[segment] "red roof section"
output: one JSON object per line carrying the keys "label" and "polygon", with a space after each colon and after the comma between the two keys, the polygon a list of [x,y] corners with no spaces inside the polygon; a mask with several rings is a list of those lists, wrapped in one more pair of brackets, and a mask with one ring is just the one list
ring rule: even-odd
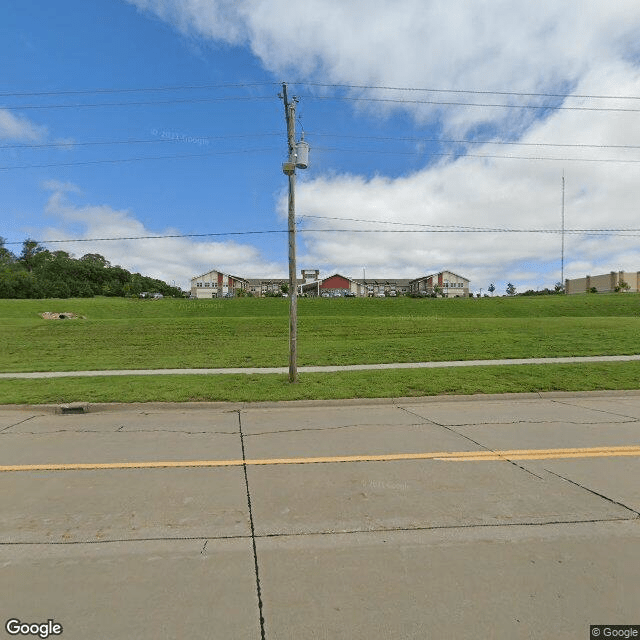
{"label": "red roof section", "polygon": [[321,287],[323,289],[350,289],[350,281],[346,278],[337,274],[323,280]]}

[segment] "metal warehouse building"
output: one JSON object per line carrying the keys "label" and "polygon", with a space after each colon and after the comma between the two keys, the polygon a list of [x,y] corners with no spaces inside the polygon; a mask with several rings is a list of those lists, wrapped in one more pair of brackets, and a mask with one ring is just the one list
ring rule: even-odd
{"label": "metal warehouse building", "polygon": [[[565,279],[565,294],[575,294],[591,292],[594,288],[599,293],[613,292],[623,290],[631,292],[639,292],[640,272],[613,271],[607,274],[598,275],[594,276],[588,275],[582,278],[570,279]],[[623,285],[628,285],[628,289]]]}

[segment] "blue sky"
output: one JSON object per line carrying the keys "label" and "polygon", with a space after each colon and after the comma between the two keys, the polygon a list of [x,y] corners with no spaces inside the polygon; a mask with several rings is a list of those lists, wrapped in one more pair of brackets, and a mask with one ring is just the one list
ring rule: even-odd
{"label": "blue sky", "polygon": [[[280,168],[286,153],[284,111],[278,96],[282,80],[299,99],[297,127],[311,144],[311,168],[298,172],[299,268],[320,268],[322,273],[414,277],[446,268],[470,278],[475,292],[495,281],[499,293],[508,280],[521,289],[551,286],[560,278],[560,234],[472,232],[472,228],[560,229],[562,171],[566,176],[566,227],[572,229],[637,228],[640,152],[640,138],[640,69],[637,40],[640,6],[626,0],[606,9],[597,1],[575,4],[494,2],[486,6],[431,0],[367,1],[310,0],[297,6],[280,0],[96,0],[92,2],[27,0],[0,7],[0,234],[9,241],[199,234],[286,229],[286,179]],[[187,287],[190,277],[215,267],[245,277],[286,275],[287,267],[286,235],[262,235],[49,244],[77,255],[100,252],[113,263]],[[640,257],[634,233],[600,236],[573,233],[566,236],[565,276],[640,268]],[[529,95],[545,93],[564,94],[554,98]],[[401,87],[412,91],[356,87]]]}

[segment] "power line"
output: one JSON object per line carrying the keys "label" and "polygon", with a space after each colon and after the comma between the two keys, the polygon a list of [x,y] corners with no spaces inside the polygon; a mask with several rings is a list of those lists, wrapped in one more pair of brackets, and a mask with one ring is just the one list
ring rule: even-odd
{"label": "power line", "polygon": [[478,95],[502,95],[507,96],[530,97],[569,98],[594,99],[609,99],[632,100],[640,100],[640,96],[606,95],[562,93],[537,93],[527,92],[505,91],[461,89],[426,88],[367,85],[335,84],[306,82],[295,82],[290,84],[298,86],[314,86],[326,88],[360,89],[369,90],[381,90],[415,92],[438,93],[454,93]]}
{"label": "power line", "polygon": [[492,145],[503,145],[533,147],[576,148],[613,149],[640,149],[640,145],[613,145],[582,143],[561,143],[539,142],[522,142],[498,140],[487,140],[434,138],[393,136],[367,136],[335,134],[311,131],[313,132],[305,132],[306,137],[324,137],[346,139],[384,141],[399,141],[432,143],[463,144]]}
{"label": "power line", "polygon": [[[526,229],[494,227],[489,227],[454,225],[436,225],[420,223],[405,222],[382,220],[376,220],[346,217],[324,216],[308,214],[300,214],[300,220],[307,218],[327,220],[348,221],[361,222],[371,224],[381,224],[420,227],[428,231],[439,232],[488,232],[529,233],[561,233],[562,229],[547,228],[547,229]],[[636,233],[640,232],[640,228],[636,229],[632,228],[614,228],[584,229],[579,228],[575,229],[565,229],[565,233],[586,234],[615,233]],[[364,232],[377,231],[379,230],[358,230]],[[319,231],[334,231],[332,230],[316,230]],[[406,232],[410,232],[414,230],[406,230]]]}
{"label": "power line", "polygon": [[[557,234],[562,233],[562,229],[535,229],[463,227],[449,228],[411,229],[297,229],[298,233],[314,234],[321,233],[528,233]],[[172,234],[141,236],[83,238],[65,239],[34,240],[39,244],[63,244],[89,242],[133,241],[146,240],[192,238],[278,234],[287,234],[288,230],[283,229],[279,230],[263,230],[228,232],[192,234]],[[613,236],[636,237],[640,236],[640,229],[565,229],[565,233],[580,235],[599,236]],[[23,241],[4,242],[5,245],[21,245]],[[395,223],[399,224],[414,224],[412,223]],[[321,217],[319,216],[305,216],[309,217]]]}
{"label": "power line", "polygon": [[[64,239],[34,240],[37,244],[55,244],[85,242],[120,241],[143,240],[165,239],[188,238],[211,237],[274,234],[287,233],[287,230],[258,230],[254,231],[222,232],[212,233],[190,234],[173,234],[140,236],[116,237],[86,238]],[[4,242],[5,245],[18,245],[24,243],[21,241]]]}
{"label": "power line", "polygon": [[554,157],[540,156],[493,155],[495,154],[476,154],[466,153],[457,155],[451,152],[434,152],[430,151],[422,152],[417,150],[413,151],[380,150],[376,149],[348,149],[337,147],[329,147],[315,146],[314,151],[337,151],[353,154],[363,153],[393,155],[420,155],[440,157],[466,158],[505,159],[519,160],[540,161],[584,162],[597,163],[616,163],[629,164],[640,163],[640,159],[588,158]]}
{"label": "power line", "polygon": [[[375,90],[432,93],[442,93],[480,95],[494,95],[523,97],[566,98],[620,100],[640,100],[640,96],[561,93],[553,93],[468,89],[461,89],[426,87],[400,87],[394,86],[330,83],[309,82],[299,81],[288,83],[289,85],[312,87],[343,89]],[[101,87],[90,89],[66,89],[43,91],[0,92],[0,97],[25,97],[75,95],[164,92],[177,91],[260,87],[269,86],[280,86],[282,82],[251,82],[244,83],[168,85],[155,87],[115,87],[109,88]]]}
{"label": "power line", "polygon": [[203,84],[187,85],[181,85],[138,88],[105,88],[83,89],[68,89],[49,91],[0,92],[0,97],[25,97],[48,96],[71,95],[111,94],[122,93],[140,93],[191,90],[211,89],[244,88],[262,86],[279,86],[280,83],[274,82],[256,82],[252,83]]}
{"label": "power line", "polygon": [[160,132],[156,138],[152,139],[137,139],[115,140],[91,141],[62,141],[53,143],[0,145],[0,149],[28,149],[61,148],[88,146],[122,145],[131,144],[147,144],[170,143],[184,142],[191,143],[199,143],[203,141],[252,138],[260,137],[281,136],[281,133],[265,133],[243,134],[236,134],[213,136],[197,136],[178,134],[171,132]]}
{"label": "power line", "polygon": [[[587,158],[503,155],[466,153],[457,155],[451,152],[435,152],[380,150],[372,149],[348,149],[337,147],[321,147],[315,147],[315,151],[338,151],[353,154],[365,153],[372,154],[425,156],[430,157],[495,159],[511,160],[603,163],[633,164],[640,163],[640,159]],[[152,160],[177,159],[207,157],[218,155],[229,155],[249,153],[264,153],[278,151],[274,146],[265,148],[232,150],[220,150],[194,154],[177,154],[154,156],[145,156],[115,159],[105,159],[81,161],[42,163],[44,164],[28,164],[9,166],[0,166],[0,171],[7,171],[23,169],[80,166],[106,164],[114,164]]]}
{"label": "power line", "polygon": [[153,160],[196,158],[200,158],[218,155],[229,155],[245,153],[260,153],[271,152],[277,150],[276,148],[263,148],[261,149],[231,150],[225,151],[212,151],[207,153],[195,154],[180,154],[156,156],[148,156],[118,159],[109,159],[82,161],[78,161],[62,163],[30,164],[26,165],[4,166],[0,166],[0,171],[7,171],[19,169],[44,168],[72,166],[94,165],[101,164],[115,164],[140,161]]}
{"label": "power line", "polygon": [[[368,136],[335,134],[323,132],[304,132],[307,138],[318,137],[357,140],[388,142],[416,142],[440,144],[485,145],[560,148],[611,149],[621,149],[636,150],[640,149],[640,145],[617,145],[581,143],[522,142],[484,139],[480,140],[468,139],[429,138],[417,136]],[[95,141],[65,141],[37,144],[20,144],[0,145],[0,149],[54,149],[76,147],[122,145],[173,143],[181,142],[198,143],[204,141],[237,139],[282,136],[280,132],[267,132],[247,134],[235,134],[211,136],[199,135],[187,135],[168,131],[159,133],[156,138],[150,139],[103,140]]]}
{"label": "power line", "polygon": [[[418,104],[469,107],[517,109],[550,110],[562,110],[596,112],[640,112],[640,108],[618,107],[598,107],[576,106],[520,104],[496,103],[482,103],[455,101],[427,100],[414,100],[395,98],[377,98],[371,97],[303,95],[298,97],[311,101],[341,101],[383,103],[404,104]],[[149,106],[173,104],[190,104],[233,101],[266,101],[278,99],[274,96],[224,96],[222,97],[192,98],[180,98],[168,100],[159,100],[60,104],[49,104],[41,105],[35,104],[11,106],[2,106],[3,110],[13,111],[43,109],[87,108],[133,106]]]}
{"label": "power line", "polygon": [[1,109],[11,111],[22,110],[80,108],[134,106],[148,106],[172,104],[208,103],[215,102],[238,101],[259,101],[276,100],[277,96],[224,96],[222,97],[194,98],[184,98],[168,100],[131,101],[121,102],[107,102],[85,103],[33,105],[3,106]]}
{"label": "power line", "polygon": [[367,102],[382,103],[415,104],[421,104],[470,107],[495,108],[518,109],[549,110],[563,110],[578,111],[601,112],[640,112],[640,108],[612,107],[586,107],[554,105],[513,104],[499,103],[476,103],[453,101],[423,100],[413,100],[390,98],[383,98],[343,96],[324,96],[304,95],[300,97],[306,100]]}

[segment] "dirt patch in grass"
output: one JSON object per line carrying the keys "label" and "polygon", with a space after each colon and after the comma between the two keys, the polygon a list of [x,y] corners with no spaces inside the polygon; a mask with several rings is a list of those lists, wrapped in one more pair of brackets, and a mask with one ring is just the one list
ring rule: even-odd
{"label": "dirt patch in grass", "polygon": [[77,319],[84,319],[84,316],[80,316],[72,312],[44,312],[39,314],[43,319],[48,320],[54,320]]}

